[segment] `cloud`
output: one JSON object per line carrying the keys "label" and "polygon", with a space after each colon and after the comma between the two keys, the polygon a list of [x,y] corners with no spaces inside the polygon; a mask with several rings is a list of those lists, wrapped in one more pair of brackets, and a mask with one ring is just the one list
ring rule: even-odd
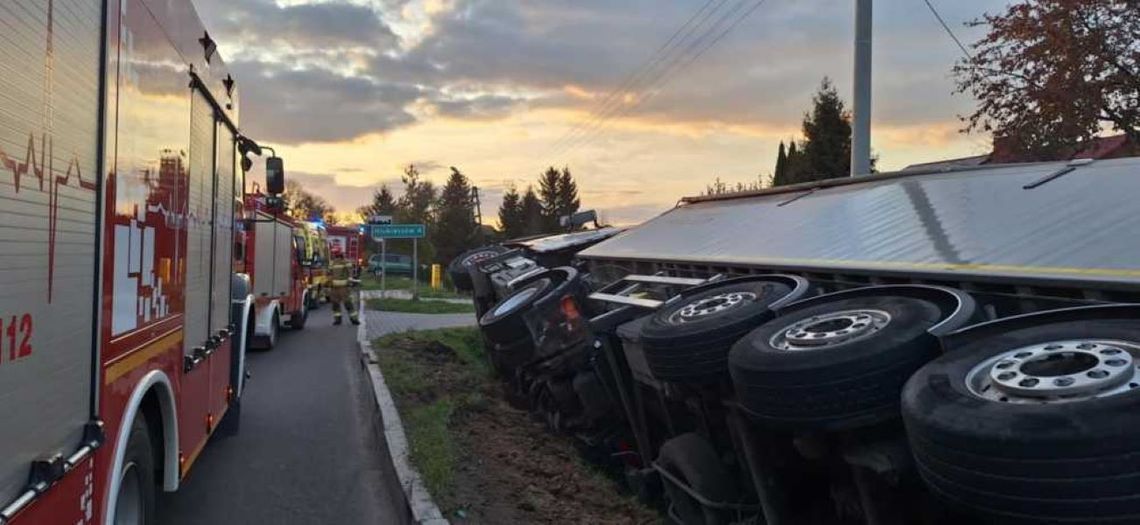
{"label": "cloud", "polygon": [[398,48],[399,38],[370,7],[343,2],[302,3],[282,6],[271,0],[202,0],[199,8],[213,15],[206,19],[209,28],[224,37],[226,46],[267,49],[335,49],[339,50],[364,48],[380,51]]}
{"label": "cloud", "polygon": [[231,67],[246,85],[258,87],[242,93],[243,126],[250,135],[260,140],[290,144],[305,142],[333,142],[353,139],[365,134],[389,130],[414,122],[415,118],[406,108],[421,95],[415,86],[380,82],[364,77],[347,77],[323,69],[284,69],[278,66],[261,62],[235,62]]}
{"label": "cloud", "polygon": [[371,200],[372,192],[379,188],[381,184],[388,184],[389,188],[398,194],[401,187],[399,179],[378,181],[374,184],[362,185],[343,184],[338,182],[336,177],[331,175],[293,171],[286,174],[289,179],[298,181],[306,191],[323,197],[340,213],[350,213]]}

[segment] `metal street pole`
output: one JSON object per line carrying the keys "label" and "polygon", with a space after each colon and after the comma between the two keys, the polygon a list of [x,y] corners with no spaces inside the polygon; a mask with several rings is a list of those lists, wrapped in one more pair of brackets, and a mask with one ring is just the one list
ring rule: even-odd
{"label": "metal street pole", "polygon": [[413,292],[412,296],[413,300],[418,299],[418,238],[413,238]]}
{"label": "metal street pole", "polygon": [[386,277],[387,269],[386,246],[386,239],[380,239],[381,247],[381,291],[380,298],[386,298]]}
{"label": "metal street pole", "polygon": [[856,0],[854,75],[853,114],[850,172],[850,176],[865,175],[871,173],[870,158],[870,150],[872,62],[872,0]]}

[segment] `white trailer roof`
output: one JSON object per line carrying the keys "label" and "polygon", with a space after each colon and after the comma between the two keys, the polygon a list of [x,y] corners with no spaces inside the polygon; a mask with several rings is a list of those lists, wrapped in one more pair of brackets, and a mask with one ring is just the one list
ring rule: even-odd
{"label": "white trailer roof", "polygon": [[817,183],[727,198],[687,199],[685,203],[639,226],[581,252],[580,258],[600,260],[629,260],[742,266],[813,271],[861,271],[866,273],[1014,277],[1033,280],[1140,284],[1140,158],[1095,161],[1087,164],[1062,162],[997,166],[946,173],[899,173]]}

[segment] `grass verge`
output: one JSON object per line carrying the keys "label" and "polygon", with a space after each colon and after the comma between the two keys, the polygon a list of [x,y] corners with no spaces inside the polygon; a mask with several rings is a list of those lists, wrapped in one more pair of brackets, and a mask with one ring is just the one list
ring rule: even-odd
{"label": "grass verge", "polygon": [[435,330],[406,332],[386,335],[373,342],[376,358],[403,418],[410,445],[411,458],[431,494],[442,501],[447,501],[451,494],[452,479],[457,467],[459,447],[448,428],[456,414],[486,402],[480,393],[482,384],[490,380],[490,370],[483,353],[479,334],[476,328],[447,328]]}
{"label": "grass verge", "polygon": [[474,313],[474,305],[470,303],[455,303],[431,300],[418,300],[386,298],[367,299],[367,308],[375,310],[392,312],[434,314],[469,313]]}

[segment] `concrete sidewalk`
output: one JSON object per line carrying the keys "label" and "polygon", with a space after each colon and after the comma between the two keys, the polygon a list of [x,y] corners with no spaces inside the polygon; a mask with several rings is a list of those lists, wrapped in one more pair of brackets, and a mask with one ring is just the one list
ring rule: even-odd
{"label": "concrete sidewalk", "polygon": [[452,314],[420,314],[377,311],[365,308],[367,335],[370,340],[390,333],[411,330],[426,330],[450,327],[475,326],[477,322],[474,313]]}
{"label": "concrete sidewalk", "polygon": [[[409,290],[396,289],[394,290],[386,290],[382,292],[381,290],[361,290],[362,299],[386,298],[399,299],[412,299],[412,292]],[[445,298],[423,297],[421,295],[420,300],[427,301],[436,301],[459,304],[471,304],[472,298]]]}

